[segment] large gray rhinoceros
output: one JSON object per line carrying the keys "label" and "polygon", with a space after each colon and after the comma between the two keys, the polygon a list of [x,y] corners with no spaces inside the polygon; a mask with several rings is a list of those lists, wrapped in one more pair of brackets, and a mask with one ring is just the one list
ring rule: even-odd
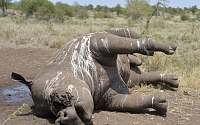
{"label": "large gray rhinoceros", "polygon": [[[68,125],[69,124],[74,125],[83,124],[91,120],[92,116],[93,110],[100,109],[114,111],[127,111],[131,112],[138,111],[148,108],[153,108],[158,111],[163,112],[167,112],[167,104],[166,99],[163,93],[159,92],[149,95],[133,94],[129,92],[127,85],[131,86],[140,78],[139,82],[144,82],[145,80],[150,83],[157,82],[164,82],[174,87],[178,87],[178,84],[176,76],[159,74],[152,73],[148,73],[145,79],[145,75],[134,70],[134,66],[137,70],[137,66],[142,62],[130,54],[137,53],[153,56],[154,51],[161,51],[167,54],[173,54],[177,46],[175,43],[156,43],[154,38],[151,36],[142,36],[127,28],[113,28],[105,31],[88,33],[73,40],[67,43],[60,49],[56,53],[49,62],[35,78],[33,81],[28,82],[20,75],[12,72],[12,78],[27,85],[29,87],[34,104],[35,114],[42,117],[57,117],[55,123],[58,124]],[[130,77],[135,77],[135,81]],[[137,74],[137,77],[133,76]],[[139,74],[143,77],[138,76]]]}

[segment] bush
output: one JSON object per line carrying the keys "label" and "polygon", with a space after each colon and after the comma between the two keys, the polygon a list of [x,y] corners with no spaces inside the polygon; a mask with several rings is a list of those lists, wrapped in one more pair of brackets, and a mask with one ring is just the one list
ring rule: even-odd
{"label": "bush", "polygon": [[65,16],[74,17],[75,14],[74,13],[75,10],[74,7],[67,5],[69,4],[64,4],[60,2],[57,2],[56,5],[56,9],[59,11],[63,11],[62,14],[63,12]]}
{"label": "bush", "polygon": [[79,19],[84,19],[89,18],[89,16],[86,9],[79,9],[77,13]]}
{"label": "bush", "polygon": [[42,6],[38,7],[37,12],[40,19],[41,17],[45,19],[50,20],[53,16],[54,18],[55,12],[55,8],[53,3],[49,1],[45,1],[47,2],[44,2]]}
{"label": "bush", "polygon": [[48,1],[49,0],[22,0],[18,3],[20,3],[20,9],[25,13],[26,13],[27,16],[31,15],[35,12],[37,12],[38,8],[42,6],[44,3]]}
{"label": "bush", "polygon": [[112,16],[107,13],[99,12],[98,13],[94,13],[93,19],[94,17],[94,19],[101,18],[99,19],[108,18],[114,18]]}
{"label": "bush", "polygon": [[190,20],[190,16],[185,14],[182,14],[180,18],[182,21],[186,21]]}

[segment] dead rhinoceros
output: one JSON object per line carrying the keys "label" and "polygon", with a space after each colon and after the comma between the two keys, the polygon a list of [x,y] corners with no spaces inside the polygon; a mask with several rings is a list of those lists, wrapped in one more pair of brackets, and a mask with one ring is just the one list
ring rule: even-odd
{"label": "dead rhinoceros", "polygon": [[132,112],[142,110],[148,108],[153,108],[161,112],[167,112],[167,103],[164,94],[159,92],[151,95],[131,94],[128,89],[127,85],[124,81],[128,82],[131,73],[130,70],[130,63],[133,62],[127,55],[128,54],[138,53],[148,55],[153,55],[154,51],[162,51],[168,54],[173,54],[176,48],[176,44],[164,44],[153,42],[156,40],[151,36],[145,36],[137,37],[138,34],[127,28],[117,28],[104,31],[89,33],[82,36],[69,42],[59,49],[49,62],[35,78],[33,81],[29,82],[24,79],[20,74],[12,73],[12,78],[27,85],[29,87],[35,107],[35,112],[37,116],[46,117],[57,117],[56,124],[70,124],[74,125],[78,124],[82,124],[91,120],[93,109],[99,109],[115,111],[128,111]]}

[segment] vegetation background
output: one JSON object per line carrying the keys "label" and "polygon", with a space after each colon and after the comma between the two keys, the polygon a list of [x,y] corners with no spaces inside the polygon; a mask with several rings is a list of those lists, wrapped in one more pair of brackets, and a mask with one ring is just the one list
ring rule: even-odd
{"label": "vegetation background", "polygon": [[[196,5],[188,8],[177,8],[167,7],[167,0],[158,0],[162,4],[151,6],[147,0],[126,0],[126,7],[124,8],[119,4],[112,8],[98,5],[95,7],[91,4],[83,7],[76,2],[72,6],[58,2],[55,5],[51,2],[47,0],[22,0],[13,3],[12,0],[0,0],[0,6],[2,10],[0,13],[0,48],[5,48],[9,47],[14,48],[25,48],[29,47],[34,48],[53,48],[58,49],[67,42],[75,38],[88,32],[103,30],[114,27],[128,27],[143,35],[152,35],[156,38],[156,42],[174,42],[178,43],[178,47],[176,53],[171,56],[164,55],[163,53],[157,53],[152,57],[137,55],[143,62],[142,69],[147,72],[152,71],[156,71],[168,74],[174,74],[179,77],[180,85],[179,90],[184,94],[195,94],[200,95],[200,21],[200,11]],[[158,90],[166,91],[169,86],[163,84],[147,86],[144,82],[144,85],[133,88],[131,90],[144,92],[147,91],[154,92]],[[149,28],[146,27],[147,19],[149,19],[154,10],[156,10],[149,23]]]}

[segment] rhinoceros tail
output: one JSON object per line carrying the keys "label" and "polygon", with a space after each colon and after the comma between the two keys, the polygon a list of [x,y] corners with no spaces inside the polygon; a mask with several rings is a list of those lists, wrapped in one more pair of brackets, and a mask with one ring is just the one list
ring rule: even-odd
{"label": "rhinoceros tail", "polygon": [[31,86],[32,81],[26,81],[23,76],[19,75],[19,74],[12,72],[11,76],[13,80],[15,80],[22,83],[27,85],[28,87]]}

